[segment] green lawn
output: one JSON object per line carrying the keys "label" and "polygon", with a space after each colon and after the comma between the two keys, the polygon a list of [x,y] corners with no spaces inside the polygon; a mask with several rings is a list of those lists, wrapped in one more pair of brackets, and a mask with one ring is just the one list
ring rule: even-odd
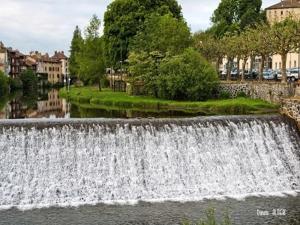
{"label": "green lawn", "polygon": [[177,101],[164,100],[146,96],[130,96],[123,92],[114,92],[108,89],[104,89],[101,93],[96,87],[82,87],[78,88],[72,87],[69,93],[64,89],[60,89],[60,96],[68,99],[72,102],[86,108],[124,109],[129,109],[150,111],[165,110],[174,110],[192,112],[201,112],[210,115],[225,115],[229,114],[233,115],[242,114],[256,114],[277,113],[279,106],[260,100],[258,100],[243,98],[220,100],[211,100],[203,102]]}

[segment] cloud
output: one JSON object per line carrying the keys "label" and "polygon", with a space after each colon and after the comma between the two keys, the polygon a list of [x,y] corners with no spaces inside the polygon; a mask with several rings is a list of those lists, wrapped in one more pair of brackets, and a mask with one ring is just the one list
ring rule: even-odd
{"label": "cloud", "polygon": [[[77,24],[83,29],[88,23],[92,15],[95,14],[102,18],[107,6],[113,0],[25,0],[0,0],[0,40],[4,42],[7,46],[11,46],[20,50],[26,53],[32,50],[37,50],[51,53],[55,50],[61,50],[68,51],[74,28]],[[210,17],[220,1],[216,0],[178,0],[182,6],[184,16],[192,31],[197,31],[201,29],[205,29],[210,26]],[[278,2],[280,0],[264,0],[264,6]]]}

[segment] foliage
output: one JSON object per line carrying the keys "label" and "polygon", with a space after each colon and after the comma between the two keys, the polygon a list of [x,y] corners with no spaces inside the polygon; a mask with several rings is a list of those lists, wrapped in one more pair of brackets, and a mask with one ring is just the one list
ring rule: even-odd
{"label": "foliage", "polygon": [[191,45],[191,37],[190,30],[186,23],[183,19],[174,18],[171,14],[167,14],[161,17],[158,13],[153,13],[146,19],[143,28],[143,30],[138,32],[134,38],[130,46],[130,50],[136,52],[150,52],[157,51],[164,55],[168,53],[172,55],[182,53],[184,49]]}
{"label": "foliage", "polygon": [[200,101],[205,100],[212,97],[217,87],[218,83],[218,77],[214,69],[199,53],[192,49],[188,49],[180,55],[169,57],[162,61],[159,70],[159,74],[156,80],[156,86],[158,93],[158,97],[163,98],[169,99],[184,100]]}
{"label": "foliage", "polygon": [[103,77],[105,73],[104,48],[103,38],[99,36],[100,20],[94,15],[90,22],[89,26],[86,28],[84,41],[82,43],[80,52],[77,56],[79,67],[79,76],[82,81],[86,84],[92,84],[99,81],[99,89],[101,89],[100,81]]}
{"label": "foliage", "polygon": [[257,55],[261,57],[261,66],[260,70],[259,79],[261,80],[263,79],[263,75],[264,65],[266,60],[268,56],[273,54],[274,50],[272,42],[270,42],[270,39],[272,35],[270,26],[267,24],[263,23],[258,25],[254,28],[248,30],[248,35],[249,37],[248,42],[251,46],[252,47],[252,51]]}
{"label": "foliage", "polygon": [[81,35],[81,32],[78,26],[76,26],[73,36],[71,44],[70,52],[69,65],[69,69],[71,76],[75,76],[75,77],[79,75],[79,63],[77,59],[78,54],[80,53],[83,42],[83,39]]}
{"label": "foliage", "polygon": [[36,75],[33,70],[29,69],[22,72],[20,78],[22,82],[23,86],[23,91],[27,93],[29,93],[38,89],[37,88],[38,79]]}
{"label": "foliage", "polygon": [[220,70],[219,69],[219,65],[221,61],[225,55],[224,46],[225,44],[222,39],[219,39],[215,37],[209,32],[198,32],[194,34],[193,39],[194,46],[206,59],[212,63],[216,63],[216,71]]}
{"label": "foliage", "polygon": [[261,12],[262,0],[222,0],[219,5],[217,9],[215,10],[212,18],[213,26],[211,30],[216,36],[221,37],[225,35],[238,33],[246,29],[247,27],[255,25],[257,22],[261,22],[264,18]]}
{"label": "foliage", "polygon": [[23,88],[23,86],[22,82],[20,78],[9,78],[9,80],[10,90],[13,91],[19,90]]}
{"label": "foliage", "polygon": [[237,98],[244,98],[248,97],[246,93],[242,91],[241,91],[237,93]]}
{"label": "foliage", "polygon": [[104,17],[105,28],[104,29],[104,35],[106,54],[106,59],[113,66],[117,65],[120,60],[126,60],[129,54],[129,50],[128,47],[131,42],[133,38],[137,33],[143,29],[143,25],[145,20],[147,16],[155,12],[161,15],[170,14],[177,19],[182,18],[181,12],[181,8],[178,4],[176,0],[114,0],[108,7]]}
{"label": "foliage", "polygon": [[231,94],[227,91],[221,91],[219,94],[219,98],[222,99],[230,99],[231,98]]}
{"label": "foliage", "polygon": [[185,50],[182,54],[173,56],[168,56],[161,60],[157,52],[153,52],[150,54],[143,52],[139,54],[131,54],[129,58],[129,69],[130,73],[133,77],[133,79],[143,81],[144,83],[145,92],[149,95],[161,98],[169,99],[184,100],[188,99],[193,101],[198,100],[205,100],[213,95],[213,93],[217,86],[218,80],[216,72],[212,66],[197,52],[190,48]]}
{"label": "foliage", "polygon": [[8,79],[2,71],[0,71],[0,96],[2,96],[6,95],[9,91],[9,86]]}
{"label": "foliage", "polygon": [[291,18],[288,18],[283,21],[275,24],[271,26],[270,35],[270,36],[269,40],[272,45],[273,50],[274,48],[274,53],[281,55],[282,61],[282,78],[283,82],[286,82],[287,80],[286,68],[287,56],[288,53],[297,48],[297,44],[299,43],[300,39],[299,35],[300,31],[300,22],[295,20]]}

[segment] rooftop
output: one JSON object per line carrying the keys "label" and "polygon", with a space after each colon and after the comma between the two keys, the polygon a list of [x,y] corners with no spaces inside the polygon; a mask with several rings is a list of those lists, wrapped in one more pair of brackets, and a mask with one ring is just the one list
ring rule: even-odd
{"label": "rooftop", "polygon": [[277,9],[295,8],[300,8],[300,0],[284,0],[280,2],[267,8],[266,9],[266,10]]}

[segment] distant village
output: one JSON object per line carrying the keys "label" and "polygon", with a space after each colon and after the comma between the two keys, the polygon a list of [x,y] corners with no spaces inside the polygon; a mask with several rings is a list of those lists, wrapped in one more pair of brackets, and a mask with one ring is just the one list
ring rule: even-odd
{"label": "distant village", "polygon": [[28,54],[21,53],[19,50],[16,50],[11,47],[7,47],[0,41],[0,69],[5,74],[11,78],[18,78],[23,71],[30,69],[34,71],[38,78],[40,84],[42,85],[47,83],[52,85],[57,84],[62,84],[69,75],[69,68],[68,58],[63,51],[55,51],[53,56],[49,56],[49,53],[43,54],[37,51],[33,51]]}

